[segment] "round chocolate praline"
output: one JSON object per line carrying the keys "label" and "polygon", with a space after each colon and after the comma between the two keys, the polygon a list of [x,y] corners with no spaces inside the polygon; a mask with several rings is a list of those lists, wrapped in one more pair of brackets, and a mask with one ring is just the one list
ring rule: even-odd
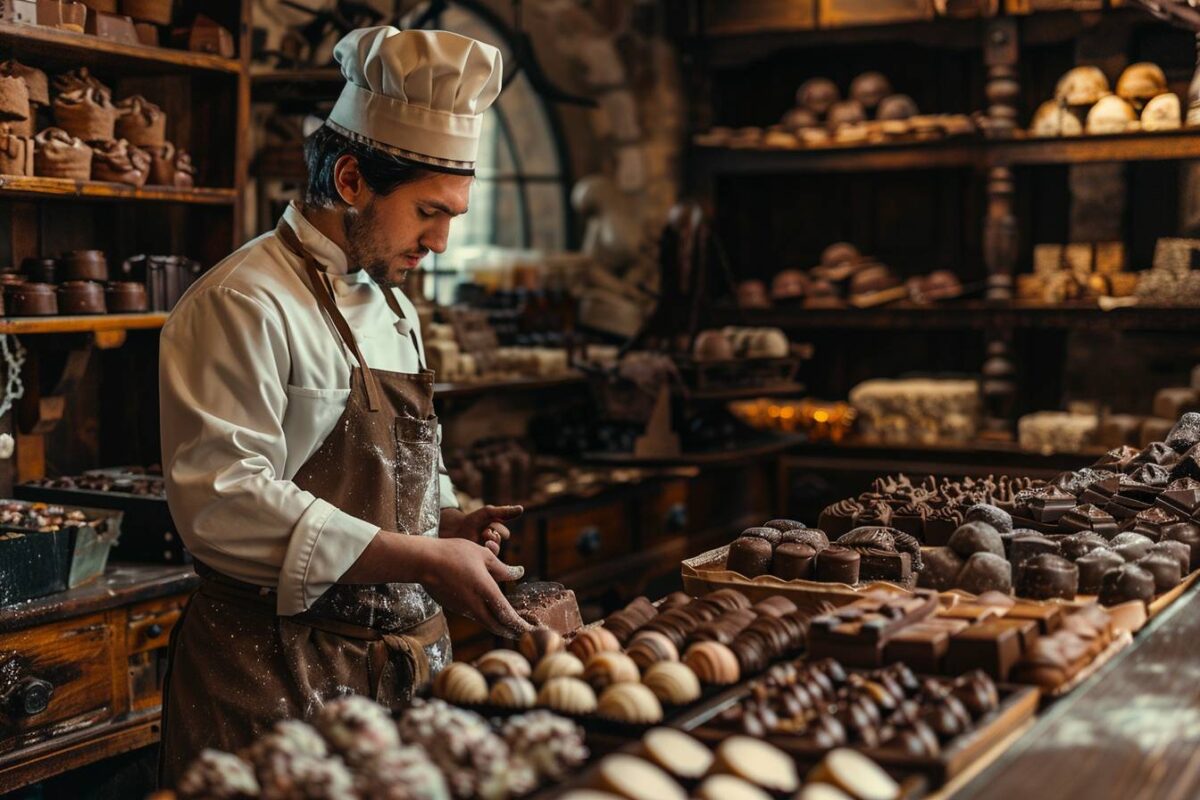
{"label": "round chocolate praline", "polygon": [[812,580],[814,572],[814,561],[818,552],[810,545],[794,543],[783,543],[775,551],[771,569],[771,574],[783,580],[793,580],[797,579]]}
{"label": "round chocolate praline", "polygon": [[748,578],[753,578],[767,574],[771,571],[773,556],[773,546],[765,539],[748,536],[742,536],[731,543],[727,556],[726,569],[740,574]]}
{"label": "round chocolate praline", "polygon": [[1017,596],[1037,600],[1045,600],[1053,598],[1073,599],[1078,592],[1079,578],[1079,569],[1068,560],[1048,552],[1033,556],[1022,563],[1017,582]]}
{"label": "round chocolate praline", "polygon": [[1136,560],[1135,564],[1150,573],[1154,578],[1156,594],[1169,591],[1179,585],[1182,577],[1179,568],[1179,562],[1175,557],[1165,553],[1153,553]]}
{"label": "round chocolate praline", "polygon": [[1008,594],[1012,592],[1012,569],[1008,561],[1002,557],[989,552],[977,552],[967,559],[958,577],[958,588],[977,595],[989,591],[997,591]]}
{"label": "round chocolate praline", "polygon": [[1148,602],[1153,599],[1155,588],[1155,580],[1151,574],[1135,564],[1127,563],[1104,573],[1098,599],[1102,605],[1110,606],[1133,600]]}
{"label": "round chocolate praline", "polygon": [[948,544],[960,557],[967,558],[978,553],[989,553],[1003,559],[1004,555],[1003,541],[998,531],[989,524],[977,521],[964,523],[951,535]]}
{"label": "round chocolate praline", "polygon": [[1085,531],[1065,536],[1058,541],[1063,555],[1070,560],[1074,561],[1091,552],[1098,549],[1111,549],[1111,543],[1100,535],[1089,531]]}
{"label": "round chocolate praline", "polygon": [[956,587],[958,576],[964,564],[964,560],[948,547],[937,547],[925,550],[923,568],[918,577],[918,585],[922,588],[933,589],[937,591],[945,591]]}
{"label": "round chocolate praline", "polygon": [[1104,574],[1111,570],[1123,565],[1125,561],[1120,555],[1110,549],[1099,548],[1076,559],[1075,564],[1079,571],[1079,594],[1099,594]]}
{"label": "round chocolate praline", "polygon": [[1176,559],[1180,564],[1181,576],[1188,574],[1190,562],[1190,550],[1186,544],[1172,540],[1164,540],[1154,544],[1151,549],[1149,554],[1164,553]]}
{"label": "round chocolate praline", "polygon": [[1152,539],[1141,534],[1126,532],[1117,535],[1111,542],[1112,549],[1127,561],[1134,562],[1147,555],[1154,543]]}
{"label": "round chocolate praline", "polygon": [[853,549],[837,545],[833,545],[817,553],[814,564],[814,579],[818,581],[840,583],[852,585],[858,584],[861,555]]}

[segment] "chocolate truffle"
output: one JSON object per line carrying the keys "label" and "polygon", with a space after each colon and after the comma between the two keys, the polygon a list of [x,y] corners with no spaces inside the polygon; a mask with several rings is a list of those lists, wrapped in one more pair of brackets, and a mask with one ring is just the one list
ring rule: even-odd
{"label": "chocolate truffle", "polygon": [[780,544],[792,543],[809,545],[818,551],[830,545],[829,540],[824,532],[818,529],[795,529],[781,533]]}
{"label": "chocolate truffle", "polygon": [[771,569],[771,574],[784,580],[791,580],[798,579],[811,580],[813,576],[813,563],[818,553],[811,545],[794,543],[783,543],[776,549]]}
{"label": "chocolate truffle", "polygon": [[861,558],[860,554],[853,549],[837,545],[832,545],[817,554],[814,563],[814,579],[818,581],[840,583],[852,585],[858,583]]}
{"label": "chocolate truffle", "polygon": [[1060,556],[1049,553],[1043,553],[1030,558],[1021,565],[1016,586],[1018,596],[1038,600],[1056,598],[1073,599],[1078,592],[1079,578],[1079,571],[1075,565]]}
{"label": "chocolate truffle", "polygon": [[729,548],[726,565],[726,569],[740,574],[748,578],[753,578],[770,573],[773,559],[773,548],[771,543],[765,539],[752,536],[743,535],[732,543]]}
{"label": "chocolate truffle", "polygon": [[1166,540],[1155,543],[1151,548],[1150,554],[1167,554],[1174,558],[1179,562],[1181,576],[1188,574],[1190,571],[1190,550],[1186,544],[1172,540]]}
{"label": "chocolate truffle", "polygon": [[763,523],[762,527],[771,528],[781,532],[807,528],[804,524],[795,520],[785,519],[773,519]]}
{"label": "chocolate truffle", "polygon": [[1061,549],[1062,555],[1072,561],[1077,560],[1088,553],[1098,549],[1112,549],[1107,539],[1093,532],[1086,531],[1066,536],[1058,540]]}
{"label": "chocolate truffle", "polygon": [[1155,588],[1155,579],[1150,573],[1135,564],[1127,563],[1104,573],[1098,599],[1103,605],[1110,606],[1133,600],[1148,602],[1153,599]]}
{"label": "chocolate truffle", "polygon": [[1174,526],[1164,534],[1167,540],[1182,542],[1190,547],[1191,557],[1189,571],[1200,569],[1200,526],[1192,523]]}
{"label": "chocolate truffle", "polygon": [[964,522],[982,522],[988,524],[998,532],[1003,533],[1013,532],[1013,521],[1011,515],[1002,509],[990,504],[976,504],[967,509],[964,515]]}
{"label": "chocolate truffle", "polygon": [[1079,594],[1098,594],[1102,584],[1103,575],[1109,571],[1123,565],[1126,561],[1112,549],[1098,548],[1082,556],[1074,562],[1079,572]]}
{"label": "chocolate truffle", "polygon": [[781,540],[779,531],[773,528],[761,527],[753,527],[745,530],[741,533],[740,538],[755,538],[767,541],[773,547],[778,545]]}
{"label": "chocolate truffle", "polygon": [[1125,532],[1118,535],[1112,539],[1111,543],[1114,551],[1126,560],[1131,562],[1136,561],[1143,557],[1148,553],[1154,542],[1144,535],[1132,532]]}
{"label": "chocolate truffle", "polygon": [[1166,553],[1150,553],[1133,563],[1150,573],[1154,579],[1156,593],[1163,593],[1176,587],[1180,582],[1182,577],[1178,558]]}
{"label": "chocolate truffle", "polygon": [[964,564],[964,560],[948,547],[928,548],[924,554],[924,567],[918,577],[918,585],[923,588],[945,591],[956,587],[958,576]]}
{"label": "chocolate truffle", "polygon": [[1003,557],[990,552],[976,552],[968,558],[958,578],[958,587],[974,594],[980,594],[987,591],[1012,592],[1012,566]]}
{"label": "chocolate truffle", "polygon": [[959,556],[965,559],[977,553],[990,553],[1003,559],[1004,555],[1003,542],[997,530],[990,525],[982,522],[967,522],[960,526],[950,538],[949,545]]}

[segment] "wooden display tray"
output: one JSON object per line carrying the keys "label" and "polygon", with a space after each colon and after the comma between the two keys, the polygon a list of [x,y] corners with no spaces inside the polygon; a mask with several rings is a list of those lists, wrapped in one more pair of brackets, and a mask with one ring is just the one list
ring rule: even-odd
{"label": "wooden display tray", "polygon": [[[981,719],[971,731],[954,739],[936,758],[919,757],[887,749],[851,746],[876,762],[890,774],[898,778],[915,773],[925,776],[936,788],[965,770],[1013,731],[1032,719],[1038,707],[1039,691],[1034,687],[997,683],[1000,700],[998,708]],[[718,715],[751,693],[753,682],[747,682],[725,693],[708,705],[703,714],[693,715],[687,724],[679,725],[705,744],[714,744],[733,734],[741,732],[709,724]],[[805,768],[815,766],[829,750],[815,747],[794,736],[774,735],[767,740],[792,756]]]}
{"label": "wooden display tray", "polygon": [[802,580],[786,581],[770,575],[750,579],[736,572],[722,569],[728,555],[729,544],[682,561],[681,572],[684,589],[690,595],[698,597],[720,589],[733,588],[743,593],[754,603],[772,596],[783,595],[793,601],[801,610],[815,613],[821,611],[823,604],[828,603],[838,607],[862,598],[865,591],[879,591],[900,595],[912,594],[912,587],[904,587],[888,582],[876,582],[854,585]]}

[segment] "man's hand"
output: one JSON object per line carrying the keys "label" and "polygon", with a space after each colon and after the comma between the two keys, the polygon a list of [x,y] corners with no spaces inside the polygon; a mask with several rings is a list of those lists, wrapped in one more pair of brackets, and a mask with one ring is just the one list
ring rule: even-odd
{"label": "man's hand", "polygon": [[496,635],[516,639],[533,626],[519,617],[499,588],[498,581],[512,581],[523,577],[524,568],[505,565],[489,548],[458,538],[441,540],[426,540],[431,545],[423,574],[420,581],[428,592],[445,608],[467,617],[483,625]]}
{"label": "man's hand", "polygon": [[442,509],[438,536],[445,539],[464,539],[486,547],[495,555],[499,554],[502,542],[510,537],[510,531],[503,523],[515,519],[523,513],[523,509],[520,505],[498,506],[487,505],[473,512],[466,514],[456,509]]}

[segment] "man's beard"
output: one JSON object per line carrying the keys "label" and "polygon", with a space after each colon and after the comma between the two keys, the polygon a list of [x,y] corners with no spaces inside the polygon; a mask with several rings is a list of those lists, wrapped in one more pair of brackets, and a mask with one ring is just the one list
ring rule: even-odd
{"label": "man's beard", "polygon": [[386,246],[381,239],[374,199],[370,199],[362,212],[352,207],[347,209],[342,220],[346,241],[348,265],[350,269],[360,268],[366,271],[377,284],[384,287],[402,287],[407,276],[407,270],[399,271],[399,277],[393,277],[386,251]]}

